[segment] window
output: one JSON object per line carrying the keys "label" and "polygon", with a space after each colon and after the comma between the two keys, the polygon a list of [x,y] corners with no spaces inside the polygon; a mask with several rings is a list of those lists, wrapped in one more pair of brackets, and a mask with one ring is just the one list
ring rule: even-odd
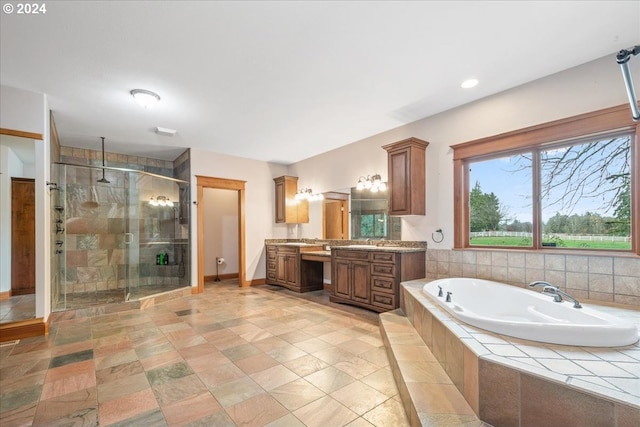
{"label": "window", "polygon": [[636,146],[637,125],[632,122],[627,109],[621,106],[493,137],[454,146],[455,224],[455,247],[506,247],[536,249],[560,248],[566,249],[639,251],[639,176],[635,171],[640,163]]}

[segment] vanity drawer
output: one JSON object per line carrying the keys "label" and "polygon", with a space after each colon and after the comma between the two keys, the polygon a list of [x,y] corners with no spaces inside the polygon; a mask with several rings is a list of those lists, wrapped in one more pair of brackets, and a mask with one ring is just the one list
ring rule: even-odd
{"label": "vanity drawer", "polygon": [[394,294],[375,292],[377,291],[371,291],[371,301],[372,305],[385,309],[392,310],[396,308],[396,298]]}
{"label": "vanity drawer", "polygon": [[396,255],[395,253],[387,252],[373,252],[372,255],[372,261],[378,263],[391,263],[395,264],[396,260]]}
{"label": "vanity drawer", "polygon": [[369,261],[369,251],[347,250],[335,250],[335,257],[338,258],[348,259],[355,260],[362,260]]}
{"label": "vanity drawer", "polygon": [[271,260],[270,258],[267,262],[267,271],[274,271],[275,273],[276,267],[276,263],[275,259]]}
{"label": "vanity drawer", "polygon": [[396,273],[396,266],[393,264],[379,264],[375,263],[377,264],[371,264],[371,274],[374,275],[382,275],[391,277],[395,277]]}
{"label": "vanity drawer", "polygon": [[394,293],[395,284],[395,280],[391,278],[383,277],[372,277],[372,290],[375,291],[387,293]]}
{"label": "vanity drawer", "polygon": [[276,274],[275,270],[268,270],[266,275],[267,277],[267,281],[276,281]]}
{"label": "vanity drawer", "polygon": [[278,246],[277,249],[277,253],[282,254],[296,254],[298,251],[296,247],[286,246]]}

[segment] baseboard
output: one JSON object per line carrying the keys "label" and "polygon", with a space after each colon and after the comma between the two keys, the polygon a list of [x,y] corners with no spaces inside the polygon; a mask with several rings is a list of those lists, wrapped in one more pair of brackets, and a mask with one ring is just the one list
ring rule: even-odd
{"label": "baseboard", "polygon": [[10,291],[0,292],[0,301],[9,299],[12,296],[11,291],[12,290],[8,290]]}
{"label": "baseboard", "polygon": [[253,286],[262,285],[266,284],[266,278],[262,278],[260,279],[256,279],[248,281],[248,286]]}
{"label": "baseboard", "polygon": [[4,324],[0,325],[0,342],[10,341],[15,340],[32,337],[44,335],[48,334],[49,324],[43,321],[43,318],[36,318],[32,319]]}
{"label": "baseboard", "polygon": [[[220,280],[225,280],[237,278],[239,277],[239,273],[231,273],[227,274],[220,274],[219,277]],[[205,275],[204,278],[205,282],[210,281],[215,281],[216,277],[215,275]]]}

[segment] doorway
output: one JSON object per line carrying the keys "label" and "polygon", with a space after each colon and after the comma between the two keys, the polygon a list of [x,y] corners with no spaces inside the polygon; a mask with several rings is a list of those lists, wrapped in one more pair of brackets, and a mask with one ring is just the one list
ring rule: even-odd
{"label": "doorway", "polygon": [[323,239],[332,240],[340,240],[349,239],[348,226],[348,202],[349,194],[334,192],[324,193],[323,206]]}
{"label": "doorway", "polygon": [[204,196],[200,201],[205,217],[204,224],[204,253],[205,263],[204,268],[205,282],[218,281],[238,278],[238,214],[237,191],[220,189],[204,188]]}
{"label": "doorway", "polygon": [[197,198],[198,202],[197,217],[197,226],[198,234],[197,238],[198,264],[198,282],[197,293],[203,293],[205,277],[204,236],[205,199],[204,194],[205,188],[227,190],[233,190],[237,192],[238,244],[238,283],[240,287],[248,286],[248,282],[246,281],[244,244],[245,240],[245,187],[246,181],[235,180],[222,178],[209,177],[196,175],[197,181]]}

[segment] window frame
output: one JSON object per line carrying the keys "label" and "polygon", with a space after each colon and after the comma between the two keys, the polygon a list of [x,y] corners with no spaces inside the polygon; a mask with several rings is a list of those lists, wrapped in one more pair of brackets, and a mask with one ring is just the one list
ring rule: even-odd
{"label": "window frame", "polygon": [[[608,254],[617,253],[631,253],[640,256],[640,151],[639,145],[640,122],[634,122],[629,111],[628,103],[626,104],[525,128],[510,132],[453,145],[454,199],[454,249],[480,249],[485,248],[511,250],[556,251],[562,250],[573,254],[581,250]],[[533,168],[533,247],[497,246],[478,246],[469,244],[470,228],[469,189],[469,177],[468,168],[469,162],[488,159],[530,150],[535,151],[560,142],[613,133],[630,132],[634,134],[631,140],[631,181],[632,185],[631,200],[631,250],[572,249],[547,247],[541,246],[541,229],[542,225],[538,216],[540,172],[537,167]]]}

